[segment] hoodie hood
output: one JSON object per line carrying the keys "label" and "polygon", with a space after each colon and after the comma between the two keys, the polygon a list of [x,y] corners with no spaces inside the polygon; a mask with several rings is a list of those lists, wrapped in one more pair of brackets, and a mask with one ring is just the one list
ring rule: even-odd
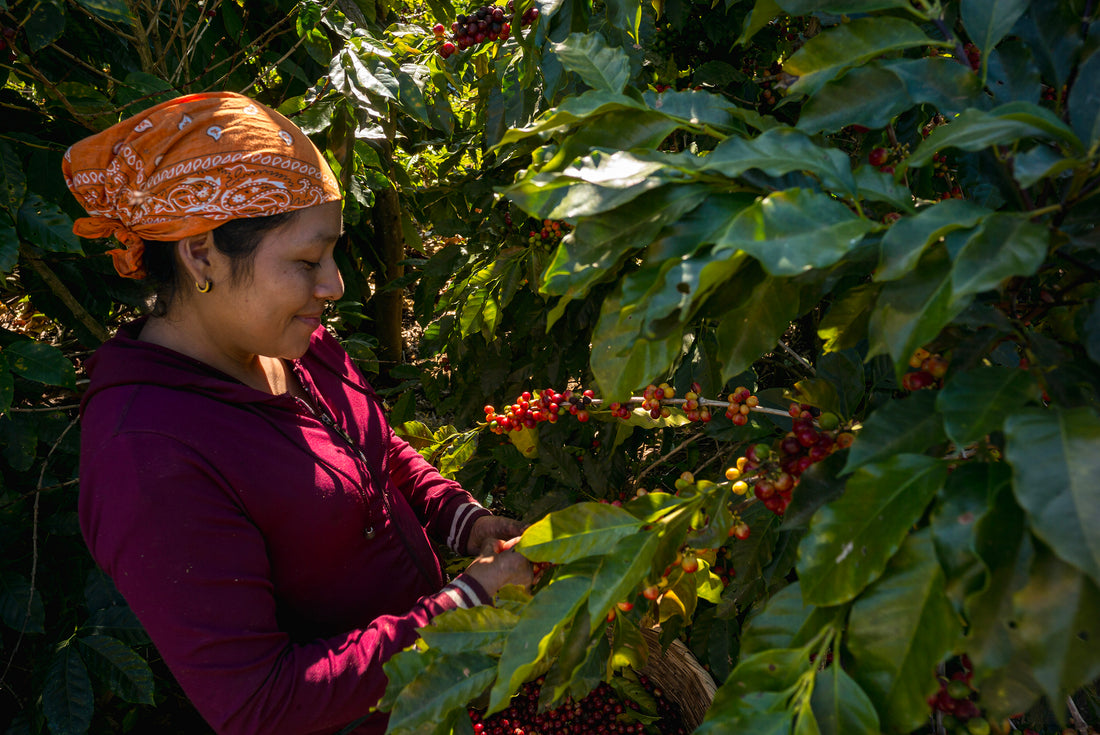
{"label": "hoodie hood", "polygon": [[120,327],[115,336],[99,347],[85,365],[89,380],[89,385],[81,400],[82,416],[91,398],[111,388],[149,385],[182,390],[229,403],[253,404],[281,402],[280,398],[245,385],[235,378],[200,361],[166,347],[140,340],[139,335],[148,318],[143,317]]}

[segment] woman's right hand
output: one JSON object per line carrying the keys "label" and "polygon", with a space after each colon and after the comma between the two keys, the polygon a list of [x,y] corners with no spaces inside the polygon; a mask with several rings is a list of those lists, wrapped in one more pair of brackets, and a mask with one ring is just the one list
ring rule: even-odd
{"label": "woman's right hand", "polygon": [[476,580],[490,596],[495,596],[499,589],[508,584],[516,584],[528,588],[533,582],[532,564],[519,553],[512,549],[520,540],[518,536],[506,541],[498,539],[487,541],[480,554],[464,572]]}

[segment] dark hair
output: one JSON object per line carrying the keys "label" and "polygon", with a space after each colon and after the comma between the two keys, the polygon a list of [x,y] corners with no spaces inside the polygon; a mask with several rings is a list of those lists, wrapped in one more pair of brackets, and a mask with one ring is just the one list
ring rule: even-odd
{"label": "dark hair", "polygon": [[[252,275],[252,267],[256,251],[265,234],[287,223],[297,214],[297,210],[264,216],[229,220],[213,230],[214,244],[218,251],[231,259],[230,283],[239,283]],[[180,287],[187,287],[176,261],[176,246],[178,241],[156,241],[144,240],[143,264],[146,271],[146,279],[152,298],[151,315],[159,317],[165,315]]]}

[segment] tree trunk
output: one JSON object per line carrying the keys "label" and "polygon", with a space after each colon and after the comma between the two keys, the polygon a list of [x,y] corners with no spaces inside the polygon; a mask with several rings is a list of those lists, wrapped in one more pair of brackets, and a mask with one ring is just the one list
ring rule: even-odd
{"label": "tree trunk", "polygon": [[376,239],[376,247],[382,262],[382,268],[375,272],[374,314],[377,339],[379,343],[378,355],[381,371],[385,373],[402,362],[403,354],[403,289],[384,290],[386,286],[403,275],[404,243],[399,196],[396,190],[377,191],[373,213],[373,227]]}

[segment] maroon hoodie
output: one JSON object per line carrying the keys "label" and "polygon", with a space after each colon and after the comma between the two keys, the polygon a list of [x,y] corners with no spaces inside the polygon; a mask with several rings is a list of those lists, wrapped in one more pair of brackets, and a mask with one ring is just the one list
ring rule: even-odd
{"label": "maroon hoodie", "polygon": [[[441,611],[489,602],[483,587],[465,574],[446,585],[427,535],[463,552],[474,520],[488,512],[457,484],[442,477],[387,425],[380,402],[337,342],[321,327],[314,333],[308,353],[292,366],[322,414],[296,398],[260,392],[198,361],[136,338],[143,321],[126,326],[88,361],[90,384],[82,406],[80,525],[93,557],[116,583],[187,695],[217,732],[256,735],[331,733],[368,714],[387,684],[381,663],[416,640],[416,630]],[[376,713],[356,733],[383,733],[387,721]]]}

